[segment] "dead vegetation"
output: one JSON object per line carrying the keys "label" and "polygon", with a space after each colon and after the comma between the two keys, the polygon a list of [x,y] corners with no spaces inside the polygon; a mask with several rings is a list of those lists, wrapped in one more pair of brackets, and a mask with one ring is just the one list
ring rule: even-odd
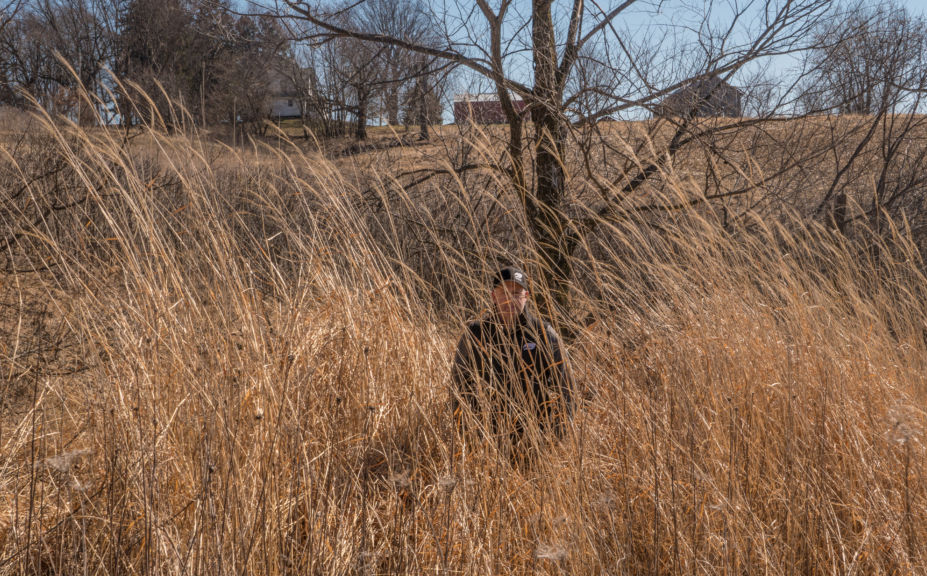
{"label": "dead vegetation", "polygon": [[[577,194],[573,207],[595,221],[576,250],[575,316],[555,321],[573,335],[570,349],[584,399],[568,438],[530,468],[513,467],[492,443],[453,435],[446,410],[449,356],[463,321],[487,304],[483,279],[501,260],[537,261],[517,239],[527,231],[493,169],[458,170],[465,164],[490,164],[499,152],[484,141],[456,142],[445,132],[429,147],[365,152],[333,160],[289,143],[235,150],[192,137],[148,133],[127,144],[117,133],[86,131],[46,120],[17,146],[6,145],[2,173],[5,211],[0,299],[0,387],[0,574],[53,574],[612,573],[914,574],[926,569],[927,545],[923,387],[927,280],[909,229],[890,226],[878,233],[861,224],[852,238],[815,221],[745,201],[727,208],[738,217],[723,222],[719,203],[663,211],[623,210],[620,218],[600,216],[592,195]],[[700,193],[709,170],[696,159],[666,167],[647,189],[649,203],[671,205]],[[435,167],[418,154],[457,151],[432,178],[412,184],[396,172]],[[751,156],[756,140],[738,143],[739,163],[763,171],[771,158]],[[750,197],[771,199],[785,188],[762,178]],[[641,166],[647,148],[628,146]],[[825,169],[794,166],[812,179]]]}

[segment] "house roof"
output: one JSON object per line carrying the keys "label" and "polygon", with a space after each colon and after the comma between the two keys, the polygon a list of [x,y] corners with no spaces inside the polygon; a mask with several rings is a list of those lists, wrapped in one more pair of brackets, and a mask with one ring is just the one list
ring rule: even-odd
{"label": "house roof", "polygon": [[740,93],[744,92],[740,89],[730,84],[723,79],[715,75],[704,77],[700,77],[688,83],[673,94],[688,93],[693,92],[702,93],[714,91],[720,88],[726,90],[734,90]]}
{"label": "house roof", "polygon": [[[465,93],[461,94],[454,95],[454,102],[495,102],[499,100],[498,95],[494,93],[480,93],[474,94]],[[512,95],[511,98],[514,101],[522,101],[522,98]]]}

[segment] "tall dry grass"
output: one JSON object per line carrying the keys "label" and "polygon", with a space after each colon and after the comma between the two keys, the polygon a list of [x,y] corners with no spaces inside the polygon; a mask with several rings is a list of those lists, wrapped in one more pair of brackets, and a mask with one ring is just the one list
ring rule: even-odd
{"label": "tall dry grass", "polygon": [[[537,269],[521,238],[527,230],[500,180],[475,188],[451,178],[424,200],[397,185],[384,165],[352,173],[294,145],[232,149],[196,136],[167,136],[152,127],[127,139],[115,131],[84,130],[44,117],[22,140],[4,145],[5,210],[16,217],[5,229],[2,371],[4,402],[0,431],[0,574],[382,574],[386,573],[757,574],[913,574],[925,571],[927,538],[923,394],[925,343],[923,262],[902,234],[860,246],[785,216],[726,232],[707,210],[668,212],[657,226],[631,214],[597,224],[578,249],[574,317],[553,319],[561,331],[576,334],[568,346],[581,397],[569,434],[530,466],[514,466],[492,441],[453,433],[447,408],[450,355],[465,321],[487,305],[485,277],[500,262],[515,260]],[[476,141],[473,154],[496,154]],[[690,194],[681,178],[673,193]]]}

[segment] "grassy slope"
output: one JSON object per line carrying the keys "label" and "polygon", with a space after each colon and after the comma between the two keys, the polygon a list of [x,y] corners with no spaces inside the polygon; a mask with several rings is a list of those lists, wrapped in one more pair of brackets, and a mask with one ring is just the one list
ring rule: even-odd
{"label": "grassy slope", "polygon": [[[4,275],[5,334],[13,335],[3,352],[5,387],[21,399],[5,412],[0,431],[0,573],[335,573],[670,573],[918,573],[927,565],[927,494],[923,467],[924,281],[916,256],[899,244],[875,261],[819,231],[755,221],[751,235],[729,236],[696,213],[677,215],[672,230],[656,236],[640,223],[604,224],[589,244],[577,301],[585,320],[570,348],[586,402],[577,414],[572,433],[531,468],[513,468],[492,444],[451,434],[446,406],[449,357],[471,302],[485,303],[481,268],[436,226],[422,241],[432,266],[447,271],[438,301],[417,267],[418,246],[398,232],[399,218],[418,202],[382,183],[371,187],[389,209],[368,215],[369,180],[355,186],[346,160],[329,161],[311,152],[233,151],[180,137],[143,136],[128,148],[104,135],[48,127],[47,154],[65,158],[72,188],[91,195],[73,221],[38,222],[20,256],[55,263],[50,272]],[[35,342],[51,342],[63,351],[25,354]],[[462,228],[459,234],[486,245],[479,231]],[[27,316],[40,304],[47,314]]]}

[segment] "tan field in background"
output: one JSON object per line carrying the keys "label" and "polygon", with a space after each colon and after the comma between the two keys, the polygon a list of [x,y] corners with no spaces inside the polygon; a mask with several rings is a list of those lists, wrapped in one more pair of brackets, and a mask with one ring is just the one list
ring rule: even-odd
{"label": "tan field in background", "polygon": [[[876,251],[778,208],[803,194],[810,204],[834,154],[798,168],[807,175],[787,190],[777,180],[730,200],[738,225],[725,228],[714,206],[675,209],[655,219],[628,210],[620,220],[597,217],[601,201],[577,159],[569,159],[575,214],[595,221],[576,254],[575,315],[554,322],[574,334],[568,346],[583,398],[568,435],[530,467],[516,466],[490,442],[454,434],[447,408],[450,356],[464,322],[488,305],[484,278],[501,261],[536,262],[520,240],[526,232],[504,180],[490,170],[433,178],[413,189],[397,174],[501,155],[493,142],[477,135],[465,143],[453,127],[441,127],[432,143],[387,146],[394,136],[371,129],[374,150],[344,152],[352,143],[315,144],[272,138],[238,149],[200,137],[138,132],[127,143],[118,131],[82,130],[36,118],[24,138],[3,137],[2,178],[6,211],[21,222],[3,237],[6,269],[0,284],[0,574],[918,574],[927,570],[927,480],[924,463],[927,280],[922,259],[903,229],[882,236]],[[780,159],[759,155],[769,141],[802,136],[794,125],[776,124],[726,141],[734,167],[719,172],[722,188],[762,179]],[[706,172],[697,149],[686,153],[628,201],[674,203],[698,193]],[[606,126],[640,166],[664,132],[616,123]],[[803,126],[809,148],[835,133]],[[621,184],[616,163],[595,173]]]}

